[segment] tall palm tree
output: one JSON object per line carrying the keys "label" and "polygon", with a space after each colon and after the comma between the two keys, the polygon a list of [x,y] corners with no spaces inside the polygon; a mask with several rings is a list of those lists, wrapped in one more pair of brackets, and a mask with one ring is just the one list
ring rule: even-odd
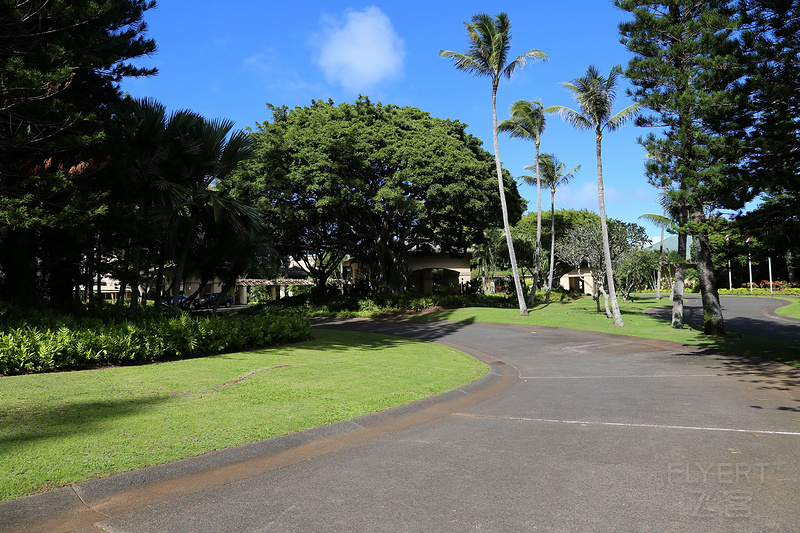
{"label": "tall palm tree", "polygon": [[562,84],[573,96],[578,106],[579,111],[563,106],[553,106],[546,108],[546,112],[558,114],[565,121],[580,130],[594,130],[596,138],[598,196],[605,267],[614,324],[617,328],[624,326],[616,296],[610,251],[608,231],[606,220],[602,166],[602,154],[601,145],[604,131],[614,132],[639,113],[639,104],[634,104],[612,115],[618,81],[622,73],[621,65],[614,65],[608,77],[602,76],[596,66],[590,64],[584,76]]}
{"label": "tall palm tree", "polygon": [[539,166],[542,171],[542,180],[546,186],[550,188],[551,196],[551,242],[550,251],[549,274],[547,285],[545,304],[550,302],[554,271],[555,241],[555,228],[554,205],[555,194],[558,187],[566,185],[575,175],[581,169],[580,164],[567,172],[566,165],[562,162],[553,154],[546,153],[539,156]]}
{"label": "tall palm tree", "polygon": [[518,100],[512,104],[510,112],[511,117],[501,122],[498,127],[499,131],[509,133],[511,138],[519,138],[527,140],[533,140],[535,144],[535,179],[537,190],[537,228],[534,255],[534,271],[533,288],[530,293],[528,305],[533,305],[540,276],[539,271],[541,248],[541,178],[539,166],[539,153],[542,133],[546,124],[542,103],[537,100]]}
{"label": "tall palm tree", "polygon": [[469,46],[466,54],[444,50],[440,51],[441,57],[452,59],[457,69],[477,76],[492,78],[492,108],[494,153],[504,227],[521,316],[528,316],[528,311],[524,299],[511,234],[505,195],[498,141],[498,127],[496,107],[496,94],[501,77],[509,78],[518,69],[522,67],[529,61],[548,59],[545,53],[537,49],[531,49],[508,62],[511,41],[510,22],[507,14],[501,12],[495,17],[485,14],[477,14],[472,17],[471,23],[464,23],[468,36]]}

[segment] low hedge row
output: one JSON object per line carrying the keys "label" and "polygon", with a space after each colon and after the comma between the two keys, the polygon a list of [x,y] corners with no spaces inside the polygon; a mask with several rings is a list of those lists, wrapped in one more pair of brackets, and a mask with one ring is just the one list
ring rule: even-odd
{"label": "low hedge row", "polygon": [[387,295],[353,296],[327,295],[326,296],[300,295],[267,302],[257,306],[265,312],[284,313],[313,317],[334,316],[342,317],[367,316],[414,312],[436,307],[462,307],[469,306],[492,307],[513,307],[517,305],[516,299],[508,295],[487,295],[465,296],[441,294],[427,295],[405,294]]}
{"label": "low hedge row", "polygon": [[186,314],[172,318],[152,316],[139,320],[106,323],[93,319],[81,320],[66,316],[61,322],[50,319],[44,324],[6,327],[0,334],[0,374],[5,375],[91,368],[100,366],[140,364],[158,361],[204,356],[307,339],[310,335],[310,324],[307,319],[297,316],[278,316],[268,313],[260,313],[247,317],[227,316],[199,317]]}
{"label": "low hedge row", "polygon": [[[722,295],[770,295],[770,288],[760,288],[754,287],[751,293],[749,288],[719,289],[719,294]],[[772,294],[780,296],[800,296],[800,288],[784,288],[781,290],[773,290]]]}

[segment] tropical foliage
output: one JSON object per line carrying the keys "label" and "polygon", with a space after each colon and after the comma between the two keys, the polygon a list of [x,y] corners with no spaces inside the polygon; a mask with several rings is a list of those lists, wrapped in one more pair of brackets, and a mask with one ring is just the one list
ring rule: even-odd
{"label": "tropical foliage", "polygon": [[11,321],[5,312],[3,326],[0,332],[0,375],[83,369],[103,366],[140,364],[173,359],[205,356],[307,339],[310,335],[310,325],[307,320],[299,317],[279,317],[264,313],[249,317],[207,316],[200,318],[185,314],[170,318],[155,314],[133,321],[111,321],[88,317],[83,318],[48,314],[28,314]]}
{"label": "tropical foliage", "polygon": [[573,96],[578,106],[578,111],[564,106],[550,106],[545,111],[557,114],[569,124],[580,130],[589,130],[595,133],[597,161],[598,198],[604,261],[604,274],[608,274],[607,281],[611,306],[611,313],[616,327],[624,326],[617,301],[613,275],[612,261],[606,217],[602,165],[602,139],[605,131],[614,132],[638,114],[638,106],[634,104],[614,114],[613,107],[617,93],[617,88],[622,71],[620,66],[614,66],[607,77],[602,76],[595,65],[590,65],[584,76],[562,84]]}
{"label": "tropical foliage", "polygon": [[464,23],[468,35],[469,49],[466,54],[445,50],[441,51],[441,57],[452,59],[457,69],[481,77],[489,77],[492,82],[492,101],[493,133],[495,164],[502,212],[503,224],[521,316],[527,316],[528,312],[524,298],[513,244],[501,165],[498,138],[498,126],[496,106],[496,98],[499,82],[502,77],[509,78],[517,70],[521,68],[529,61],[548,59],[545,53],[537,49],[531,49],[508,62],[511,40],[510,21],[506,13],[502,12],[495,17],[485,14],[477,14],[473,16],[471,23]]}

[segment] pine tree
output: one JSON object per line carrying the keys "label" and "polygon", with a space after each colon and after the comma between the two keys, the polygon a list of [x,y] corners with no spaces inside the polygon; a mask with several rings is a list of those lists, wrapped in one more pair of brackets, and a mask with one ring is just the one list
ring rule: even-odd
{"label": "pine tree", "polygon": [[[714,271],[709,233],[716,209],[741,207],[751,195],[751,189],[736,167],[740,155],[744,115],[738,114],[743,94],[737,90],[741,74],[741,52],[733,33],[741,23],[727,1],[669,0],[615,0],[618,7],[633,14],[634,20],[620,24],[622,41],[634,55],[625,72],[634,86],[632,94],[635,100],[650,111],[637,121],[639,126],[663,128],[660,135],[650,134],[639,140],[647,151],[661,162],[658,187],[669,186],[669,202],[673,211],[678,212],[678,229],[683,243],[686,235],[693,235],[698,243],[697,268],[701,288],[706,334],[722,335],[725,331]],[[682,294],[676,294],[674,313],[681,313]],[[673,320],[673,327],[682,327],[682,320]]]}

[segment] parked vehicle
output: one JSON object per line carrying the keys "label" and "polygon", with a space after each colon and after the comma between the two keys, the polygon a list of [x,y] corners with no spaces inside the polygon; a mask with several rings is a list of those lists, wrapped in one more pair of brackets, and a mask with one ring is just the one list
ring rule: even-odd
{"label": "parked vehicle", "polygon": [[[184,295],[179,295],[178,302],[179,308],[184,309],[189,309],[189,298]],[[172,306],[173,299],[170,297],[161,300],[161,305],[168,307]]]}
{"label": "parked vehicle", "polygon": [[[219,297],[219,293],[210,293],[204,296],[199,297],[193,302],[196,309],[209,308],[213,308],[215,301]],[[219,307],[230,307],[235,302],[231,296],[226,295],[221,297],[219,304]]]}

